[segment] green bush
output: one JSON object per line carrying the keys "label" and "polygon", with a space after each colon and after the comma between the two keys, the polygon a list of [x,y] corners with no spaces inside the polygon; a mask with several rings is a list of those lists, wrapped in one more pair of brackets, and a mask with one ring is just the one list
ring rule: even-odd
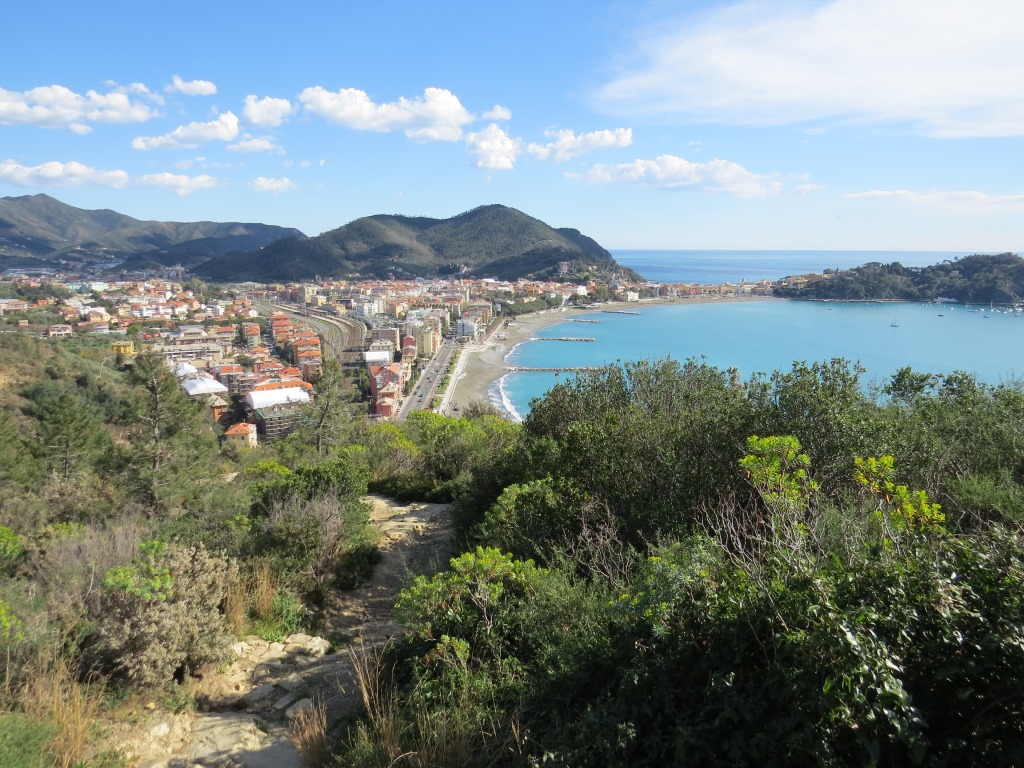
{"label": "green bush", "polygon": [[288,636],[302,630],[308,614],[302,602],[290,591],[280,587],[274,596],[272,610],[269,616],[263,617],[256,617],[248,626],[248,630],[253,634],[271,642],[281,642]]}
{"label": "green bush", "polygon": [[236,565],[220,556],[208,553],[203,546],[186,548],[179,545],[158,545],[150,543],[132,565],[111,569],[105,579],[103,595],[93,618],[94,629],[87,651],[102,668],[140,687],[158,686],[199,667],[225,658],[230,638],[220,609],[228,584],[236,577]]}

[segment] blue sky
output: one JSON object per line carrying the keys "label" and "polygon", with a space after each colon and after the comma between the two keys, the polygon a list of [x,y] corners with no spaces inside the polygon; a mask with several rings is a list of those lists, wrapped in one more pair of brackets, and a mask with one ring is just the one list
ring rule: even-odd
{"label": "blue sky", "polygon": [[17,3],[4,10],[5,41],[0,50],[0,197],[45,193],[84,209],[110,208],[141,219],[247,221],[293,226],[312,236],[375,212],[448,217],[482,204],[505,203],[558,227],[576,227],[610,249],[889,249],[993,252],[1024,249],[1024,6],[1017,0],[768,0],[741,2],[565,0],[492,4],[460,2],[320,3]]}

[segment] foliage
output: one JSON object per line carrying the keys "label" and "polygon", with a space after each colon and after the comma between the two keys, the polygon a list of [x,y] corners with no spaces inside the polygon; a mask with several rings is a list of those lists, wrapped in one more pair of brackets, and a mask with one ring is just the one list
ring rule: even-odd
{"label": "foliage", "polygon": [[273,478],[258,482],[253,486],[254,499],[253,509],[265,513],[276,503],[281,503],[293,498],[309,501],[331,494],[343,502],[356,499],[366,493],[369,474],[364,466],[348,457],[316,464],[302,466],[293,471],[282,472],[271,465],[268,471],[272,473]]}
{"label": "foliage", "polygon": [[202,546],[187,548],[172,544],[166,546],[153,544],[146,547],[132,567],[111,569],[104,582],[104,593],[93,616],[94,630],[87,651],[106,669],[141,687],[159,686],[170,681],[175,674],[181,674],[224,658],[228,638],[223,617],[219,610],[229,582],[234,578],[235,565],[219,556],[210,554]]}
{"label": "foliage", "polygon": [[24,547],[19,537],[9,528],[5,526],[0,526],[0,575],[10,575],[18,561],[24,552]]}
{"label": "foliage", "polygon": [[1024,299],[1024,263],[1017,254],[1003,253],[996,255],[972,255],[921,268],[907,268],[897,262],[890,264],[872,263],[834,274],[828,279],[813,281],[802,286],[777,288],[777,295],[793,298],[828,299],[933,301],[942,296],[963,303],[1015,303]]}

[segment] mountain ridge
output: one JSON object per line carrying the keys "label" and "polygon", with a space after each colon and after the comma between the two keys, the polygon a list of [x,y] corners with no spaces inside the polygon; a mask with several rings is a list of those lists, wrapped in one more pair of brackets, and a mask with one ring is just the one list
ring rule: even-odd
{"label": "mountain ridge", "polygon": [[234,250],[257,248],[283,237],[306,238],[298,229],[255,223],[198,221],[192,222],[142,221],[109,209],[90,210],[77,208],[45,194],[0,198],[0,266],[43,265],[57,261],[90,262],[123,258],[157,263],[196,262]]}
{"label": "mountain ridge", "polygon": [[[616,263],[611,254],[594,240],[571,228],[557,229],[512,207],[489,203],[444,219],[394,214],[378,214],[360,218],[305,241],[286,239],[271,244],[256,252],[229,254],[211,259],[196,270],[209,279],[300,280],[314,277],[398,279],[450,275],[515,279],[520,277],[557,278],[609,277],[619,273],[631,279],[641,279],[636,274]],[[567,271],[562,273],[559,263],[567,262]]]}
{"label": "mountain ridge", "polygon": [[406,279],[455,275],[512,280],[522,277],[580,281],[620,277],[640,281],[638,274],[618,264],[610,253],[591,238],[572,228],[555,228],[516,209],[497,204],[482,205],[445,219],[397,214],[379,214],[363,217],[311,238],[296,229],[256,223],[198,221],[193,222],[142,221],[110,209],[82,210],[44,194],[0,198],[0,269],[75,265],[82,267],[117,262],[117,269],[129,271],[181,265],[198,275],[217,281],[298,281],[321,277],[349,279]]}

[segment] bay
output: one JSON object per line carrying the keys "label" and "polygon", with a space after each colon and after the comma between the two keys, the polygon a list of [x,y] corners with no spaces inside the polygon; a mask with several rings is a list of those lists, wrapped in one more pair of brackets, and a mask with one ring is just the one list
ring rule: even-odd
{"label": "bay", "polygon": [[[701,358],[721,369],[736,367],[744,379],[757,372],[788,370],[794,361],[817,362],[839,357],[858,362],[866,369],[864,383],[883,385],[900,367],[911,366],[915,371],[936,373],[967,372],[992,385],[1007,382],[1024,373],[1024,317],[1011,310],[915,303],[828,303],[779,300],[727,301],[688,304],[684,302],[675,304],[611,306],[640,314],[622,314],[593,310],[580,316],[598,323],[563,322],[537,331],[536,337],[594,337],[594,342],[528,341],[516,346],[506,358],[510,365],[540,368],[594,366],[640,359]],[[555,373],[517,372],[505,376],[493,385],[490,399],[515,419],[527,415],[530,401],[546,392],[557,380]]]}

